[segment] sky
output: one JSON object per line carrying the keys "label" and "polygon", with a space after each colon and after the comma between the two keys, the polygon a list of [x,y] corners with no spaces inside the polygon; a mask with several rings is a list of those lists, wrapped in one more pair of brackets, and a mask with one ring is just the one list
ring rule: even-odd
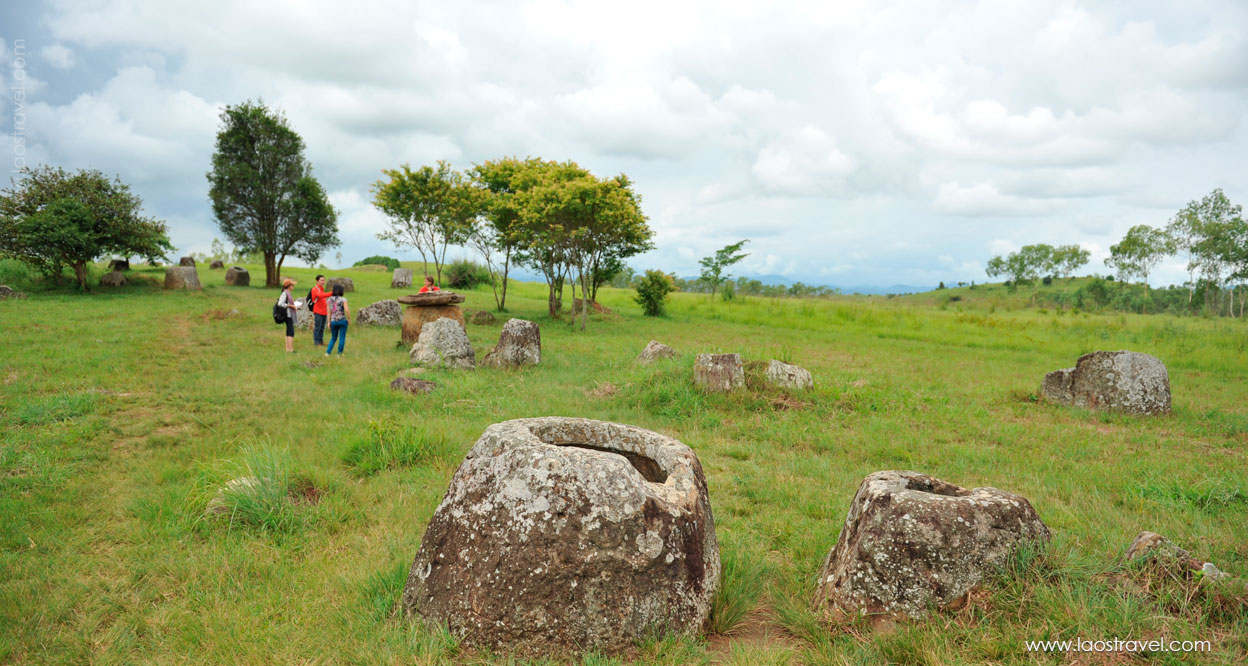
{"label": "sky", "polygon": [[[0,102],[0,163],[11,178],[22,164],[97,169],[119,177],[144,199],[146,213],[166,221],[178,253],[205,252],[220,231],[210,209],[206,176],[223,107],[254,99],[281,110],[306,143],[308,157],[338,212],[342,245],[321,260],[332,267],[378,253],[413,260],[417,253],[376,239],[387,219],[371,205],[370,186],[389,168],[447,160],[459,170],[504,155],[573,161],[603,177],[624,173],[634,181],[657,248],[628,262],[635,268],[697,275],[697,260],[743,238],[750,253],[734,273],[838,286],[984,282],[987,259],[1031,243],[1080,244],[1093,254],[1083,272],[1108,274],[1107,251],[1134,224],[1163,225],[1186,203],[1221,187],[1234,203],[1248,204],[1248,4],[1241,1],[1025,2],[646,2],[243,2],[55,0],[0,4],[0,68],[7,80]],[[1177,258],[1154,272],[1153,284],[1182,283],[1187,273]]]}

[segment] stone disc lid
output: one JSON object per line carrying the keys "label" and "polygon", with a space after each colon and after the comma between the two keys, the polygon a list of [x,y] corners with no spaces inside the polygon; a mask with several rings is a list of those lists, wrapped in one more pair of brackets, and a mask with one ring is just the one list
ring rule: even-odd
{"label": "stone disc lid", "polygon": [[633,469],[650,484],[650,489],[666,501],[678,506],[689,506],[697,503],[700,495],[706,493],[699,483],[700,464],[694,452],[686,445],[670,437],[634,426],[581,418],[563,417],[540,417],[507,421],[489,426],[468,454],[467,459],[496,456],[510,450],[529,448],[567,447],[618,455],[626,459]]}
{"label": "stone disc lid", "polygon": [[396,299],[399,303],[406,305],[419,307],[424,306],[433,306],[463,303],[465,300],[465,296],[449,291],[439,291],[416,294],[411,294],[400,297]]}

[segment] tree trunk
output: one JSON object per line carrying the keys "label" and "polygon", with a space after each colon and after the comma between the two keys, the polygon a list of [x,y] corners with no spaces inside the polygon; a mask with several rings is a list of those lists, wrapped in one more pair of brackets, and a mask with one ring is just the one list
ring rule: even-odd
{"label": "tree trunk", "polygon": [[267,251],[263,252],[264,258],[265,271],[266,275],[265,287],[279,287],[278,273],[279,267],[276,262],[276,255],[274,252]]}
{"label": "tree trunk", "polygon": [[88,291],[87,280],[87,271],[85,262],[75,262],[73,267],[80,291]]}
{"label": "tree trunk", "polygon": [[510,248],[505,253],[502,273],[501,277],[502,281],[501,288],[501,298],[498,302],[498,311],[503,312],[505,311],[505,303],[507,292],[507,283],[510,264]]}
{"label": "tree trunk", "polygon": [[286,255],[283,254],[277,259],[275,271],[275,281],[273,286],[280,286],[281,279],[280,275],[282,266],[283,266]]}

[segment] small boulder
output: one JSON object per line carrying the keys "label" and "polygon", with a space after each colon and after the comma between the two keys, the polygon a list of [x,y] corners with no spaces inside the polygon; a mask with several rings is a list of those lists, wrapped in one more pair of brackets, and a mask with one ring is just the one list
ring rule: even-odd
{"label": "small boulder", "polygon": [[244,267],[235,266],[228,269],[225,274],[225,284],[231,286],[245,287],[249,286],[250,278],[249,273]]}
{"label": "small boulder", "polygon": [[114,259],[109,262],[108,269],[111,272],[122,272],[130,270],[130,265],[127,259]]}
{"label": "small boulder", "polygon": [[418,379],[411,377],[401,376],[391,382],[390,388],[394,390],[405,391],[412,394],[425,394],[430,393],[436,387],[436,383],[432,381]]}
{"label": "small boulder", "polygon": [[680,635],[696,635],[705,628],[722,571],[706,481],[694,451],[670,437],[632,426],[584,419],[547,417],[509,421],[489,426],[464,459],[424,533],[401,598],[403,608],[434,625],[447,627],[465,647],[512,652],[522,655],[557,654],[561,659],[588,651],[620,655],[660,630]]}
{"label": "small boulder", "polygon": [[227,481],[214,495],[207,503],[205,511],[206,515],[222,515],[230,513],[232,509],[226,501],[226,495],[229,494],[237,496],[254,495],[262,489],[259,479],[253,476],[246,476]]}
{"label": "small boulder", "polygon": [[101,279],[100,284],[106,287],[119,287],[123,286],[127,283],[127,279],[123,273],[116,271],[105,274]]}
{"label": "small boulder", "polygon": [[487,311],[482,310],[474,313],[471,318],[471,323],[475,325],[492,325],[496,323],[496,319],[493,314]]}
{"label": "small boulder", "polygon": [[676,358],[678,354],[675,350],[670,347],[655,340],[651,340],[636,358],[636,362],[643,365],[648,364],[660,359],[672,358]]}
{"label": "small boulder", "polygon": [[164,285],[164,289],[176,289],[199,290],[201,287],[196,268],[183,266],[167,267]]}
{"label": "small boulder", "polygon": [[396,300],[384,300],[376,302],[357,311],[356,324],[361,325],[390,326],[402,325],[402,308]]}
{"label": "small boulder", "polygon": [[326,281],[326,290],[332,292],[334,285],[342,285],[344,292],[354,292],[354,286],[352,278],[340,277],[328,278]]}
{"label": "small boulder", "polygon": [[539,326],[531,321],[512,318],[504,325],[497,346],[484,357],[482,366],[493,367],[521,367],[541,363],[541,341]]}
{"label": "small boulder", "polygon": [[829,553],[819,573],[814,609],[837,621],[861,615],[919,619],[931,608],[956,608],[964,602],[967,594],[1007,560],[1023,544],[1047,544],[1049,531],[1026,498],[993,488],[966,489],[913,471],[883,471],[867,476],[857,491],[835,547]]}
{"label": "small boulder", "polygon": [[729,392],[744,385],[744,371],[740,355],[734,354],[697,354],[694,369],[694,380],[698,387],[707,392]]}
{"label": "small boulder", "polygon": [[405,268],[398,268],[393,271],[391,284],[391,288],[406,288],[412,286],[413,276],[413,270]]}
{"label": "small boulder", "polygon": [[224,269],[224,265],[223,261],[219,260],[213,260],[210,265],[210,270],[215,270]]}
{"label": "small boulder", "polygon": [[475,365],[475,355],[462,324],[454,319],[441,318],[423,325],[418,341],[411,349],[410,358],[412,364],[430,367],[444,367],[452,369],[473,369]]}
{"label": "small boulder", "polygon": [[1193,574],[1197,572],[1211,580],[1217,580],[1227,577],[1227,574],[1221,571],[1211,562],[1206,562],[1192,557],[1190,553],[1162,535],[1148,531],[1143,531],[1137,535],[1128,547],[1125,554],[1125,561],[1130,562],[1146,563],[1168,569],[1175,569]]}
{"label": "small boulder", "polygon": [[14,299],[12,300],[17,300],[25,298],[25,294],[21,292],[17,291],[6,285],[0,285],[0,301]]}
{"label": "small boulder", "polygon": [[810,389],[813,385],[813,380],[809,371],[798,366],[781,362],[773,359],[769,363],[766,372],[766,378],[768,382],[780,387],[792,389]]}
{"label": "small boulder", "polygon": [[1158,358],[1146,354],[1122,350],[1118,351],[1099,351],[1080,356],[1075,367],[1049,372],[1043,380],[1041,390],[1047,400],[1055,403],[1091,409],[1120,411],[1137,414],[1168,414],[1171,410],[1171,394],[1167,368]]}
{"label": "small boulder", "polygon": [[179,266],[184,267],[196,267],[196,262],[194,258],[188,256],[184,256],[179,259]]}

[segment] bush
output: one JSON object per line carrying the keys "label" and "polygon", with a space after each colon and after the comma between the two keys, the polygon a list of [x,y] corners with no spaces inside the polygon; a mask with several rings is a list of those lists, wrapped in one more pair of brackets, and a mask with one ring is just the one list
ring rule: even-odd
{"label": "bush", "polygon": [[370,421],[367,431],[349,440],[342,453],[341,460],[353,468],[358,476],[370,476],[382,471],[402,468],[440,457],[447,449],[448,443],[445,437],[439,434],[432,434],[420,429],[387,422]]}
{"label": "bush", "polygon": [[491,283],[491,276],[489,270],[485,267],[469,260],[461,259],[444,266],[443,271],[445,286],[455,289],[471,289],[479,285]]}
{"label": "bush", "polygon": [[17,259],[1,259],[0,264],[0,284],[6,285],[18,291],[30,291],[40,280],[39,271],[33,266]]}
{"label": "bush", "polygon": [[675,290],[674,282],[671,277],[658,270],[647,270],[644,275],[637,283],[636,288],[637,294],[633,300],[642,306],[646,316],[660,316],[664,310],[664,304],[669,293]]}
{"label": "bush", "polygon": [[400,264],[399,260],[389,257],[379,255],[367,257],[354,263],[353,266],[374,265],[383,265],[392,270],[399,268]]}

